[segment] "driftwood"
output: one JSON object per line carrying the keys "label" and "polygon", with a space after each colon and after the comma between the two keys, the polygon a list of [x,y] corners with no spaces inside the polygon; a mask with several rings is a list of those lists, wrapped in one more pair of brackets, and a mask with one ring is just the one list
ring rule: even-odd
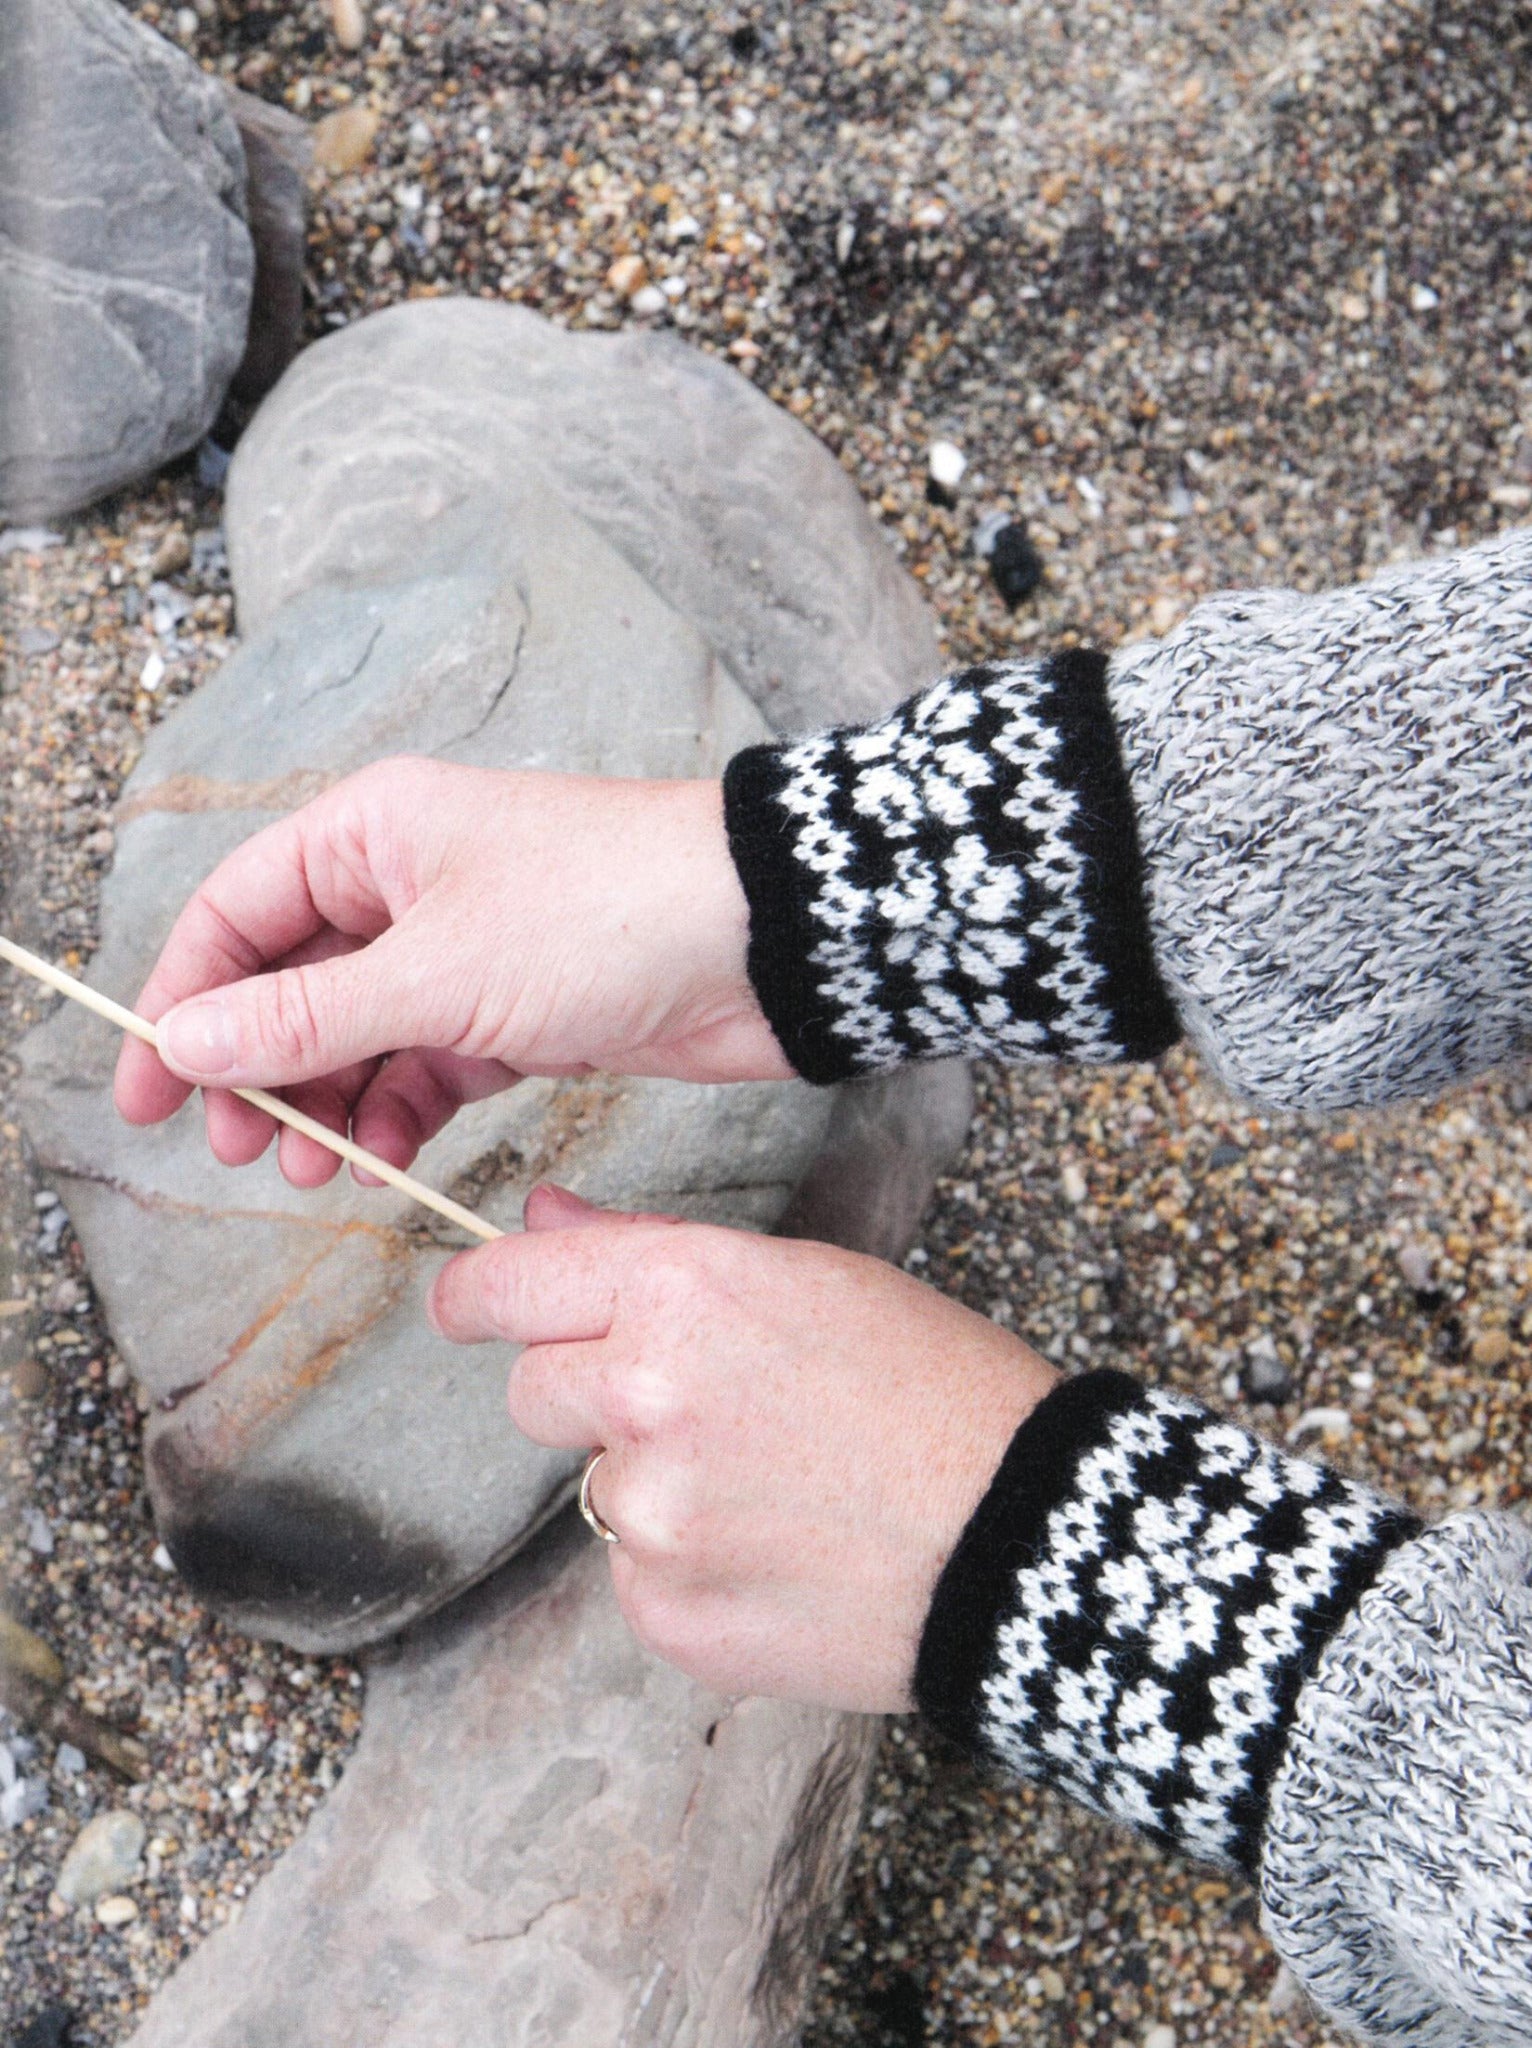
{"label": "driftwood", "polygon": [[67,1741],[132,1783],[147,1778],[149,1766],[147,1751],[136,1739],[86,1711],[66,1695],[67,1674],[61,1659],[43,1639],[0,1609],[0,1702],[25,1724],[60,1741]]}

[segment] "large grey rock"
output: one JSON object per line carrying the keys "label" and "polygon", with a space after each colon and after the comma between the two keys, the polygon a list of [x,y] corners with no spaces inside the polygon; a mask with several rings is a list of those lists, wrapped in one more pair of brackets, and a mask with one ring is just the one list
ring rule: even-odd
{"label": "large grey rock", "polygon": [[214,419],[244,348],[254,258],[243,216],[245,167],[238,135],[217,83],[112,0],[7,0],[0,8],[0,451],[0,516],[24,521],[65,514],[154,469],[198,441]]}
{"label": "large grey rock", "polygon": [[850,479],[815,438],[740,376],[671,337],[568,335],[523,309],[459,300],[417,303],[377,314],[306,351],[258,415],[230,481],[230,555],[244,630],[253,631],[297,593],[330,581],[371,581],[413,521],[428,529],[466,501],[530,492],[540,476],[675,610],[690,619],[778,731],[875,716],[941,672],[932,623],[915,586],[875,530]]}
{"label": "large grey rock", "polygon": [[[887,704],[929,674],[935,656],[917,604],[829,454],[730,371],[666,344],[565,336],[512,309],[431,303],[379,316],[303,355],[237,453],[229,496],[229,546],[247,639],[220,674],[155,732],[125,792],[93,978],[131,996],[190,889],[230,846],[337,774],[406,747],[461,761],[637,775],[707,775],[767,726],[746,689],[820,717]],[[450,1596],[510,1553],[567,1497],[572,1461],[519,1438],[503,1410],[504,1352],[454,1350],[427,1331],[421,1305],[447,1244],[402,1198],[339,1181],[319,1196],[291,1191],[267,1162],[236,1179],[209,1158],[193,1113],[148,1134],[117,1123],[107,1094],[115,1044],[93,1019],[76,1011],[53,1018],[26,1048],[27,1122],[42,1163],[60,1183],[114,1333],[152,1407],[146,1442],[150,1489],[170,1553],[204,1598],[247,1629],[318,1649],[372,1641]],[[515,1228],[526,1188],[550,1173],[594,1199],[768,1229],[781,1223],[894,1256],[905,1248],[932,1181],[967,1124],[967,1074],[934,1068],[836,1098],[799,1084],[702,1089],[655,1081],[532,1082],[464,1114],[425,1152],[420,1171]],[[589,400],[615,422],[643,420],[656,455],[651,477],[614,461],[609,504],[594,487],[594,438],[559,429],[560,410]],[[536,459],[497,418],[503,392],[542,393]],[[725,464],[732,439],[736,473],[701,472],[688,502],[678,446]]]}
{"label": "large grey rock", "polygon": [[563,1524],[498,1577],[369,1663],[364,1733],[339,1786],[305,1835],[255,1891],[236,1925],[212,1935],[153,2001],[129,2048],[610,2048],[789,2048],[854,1828],[874,1722],[773,1701],[718,1699],[642,1653],[620,1621],[600,1547]]}

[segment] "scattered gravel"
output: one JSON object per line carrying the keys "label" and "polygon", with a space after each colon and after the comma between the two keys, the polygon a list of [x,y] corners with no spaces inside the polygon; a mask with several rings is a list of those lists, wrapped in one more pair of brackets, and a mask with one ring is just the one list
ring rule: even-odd
{"label": "scattered gravel", "polygon": [[[1232,583],[1330,584],[1405,552],[1471,540],[1532,509],[1532,30],[1515,0],[1369,6],[1178,0],[1172,9],[826,1],[811,9],[640,7],[624,0],[377,6],[354,52],[337,46],[326,7],[136,6],[136,11],[245,86],[325,124],[309,255],[313,334],[406,296],[457,290],[522,301],[572,326],[671,326],[752,377],[835,448],[938,612],[952,658],[1166,630],[1203,591]],[[1427,1508],[1523,1499],[1532,1348],[1526,1080],[1485,1082],[1438,1105],[1316,1124],[1253,1116],[1209,1088],[1179,1052],[1154,1072],[989,1074],[969,1155],[943,1190],[913,1268],[1022,1332],[1057,1361],[1124,1364],[1304,1440]],[[141,1489],[136,1402],[102,1329],[62,1210],[35,1207],[2,1055],[44,1004],[0,983],[0,1427],[8,1443],[0,1562],[12,1607],[62,1655],[80,1705],[139,1733],[153,1766],[139,1787],[0,1720],[0,1817],[48,1801],[0,1836],[0,2006],[9,2018],[71,2013],[75,2048],[121,2042],[146,1994],[246,1893],[342,1770],[360,1711],[356,1670],[229,1636],[160,1567]],[[892,1726],[805,2048],[1102,2041],[1104,2048],[1315,2048],[1327,2037],[1259,1934],[1252,1895],[1023,1788],[988,1785],[911,1723]],[[221,460],[214,453],[51,534],[0,535],[0,908],[7,930],[76,964],[89,956],[114,796],[150,722],[215,666],[233,632],[217,525]],[[50,1904],[64,1854],[86,1820],[123,1806],[146,1824],[142,1871],[107,1914]],[[974,539],[996,513],[1023,524],[1046,575],[1011,611]],[[964,457],[950,484],[930,473],[936,442]]]}

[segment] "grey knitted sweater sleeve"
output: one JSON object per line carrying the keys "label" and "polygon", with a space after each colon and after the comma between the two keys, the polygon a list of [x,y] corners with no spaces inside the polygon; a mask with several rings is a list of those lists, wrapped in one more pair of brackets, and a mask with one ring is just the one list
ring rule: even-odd
{"label": "grey knitted sweater sleeve", "polygon": [[946,679],[878,725],[751,749],[730,764],[724,789],[731,844],[751,908],[751,971],[770,1022],[799,1072],[826,1082],[914,1059],[970,1051],[1097,1060],[1153,1056],[1184,1032],[1214,1072],[1244,1094],[1278,1105],[1321,1109],[1429,1091],[1526,1049],[1532,1027],[1532,530],[1516,530],[1476,549],[1393,568],[1367,584],[1313,598],[1277,591],[1226,595],[1200,605],[1170,638],[1105,657],[1078,649],[1042,662],[987,664]]}

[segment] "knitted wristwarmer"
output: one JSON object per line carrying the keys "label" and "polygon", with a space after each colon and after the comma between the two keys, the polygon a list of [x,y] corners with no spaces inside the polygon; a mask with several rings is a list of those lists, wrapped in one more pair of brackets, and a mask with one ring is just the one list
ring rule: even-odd
{"label": "knitted wristwarmer", "polygon": [[1419,1530],[1414,1518],[1342,1477],[1282,1452],[1183,1398],[1104,1370],[1061,1382],[1024,1423],[939,1580],[920,1648],[915,1691],[925,1714],[968,1748],[1202,1857],[1256,1868],[1269,1791],[1299,1694],[1323,1646],[1394,1548]]}
{"label": "knitted wristwarmer", "polygon": [[948,679],[880,723],[747,750],[725,774],[726,820],[751,914],[750,971],[767,1017],[798,1071],[825,1082],[915,1059],[970,1051],[1097,1060],[1153,1056],[1184,1029],[1215,1072],[1246,1095],[1311,1109],[1434,1090],[1532,1045],[1532,529],[1457,554],[1391,569],[1369,583],[1315,598],[1280,592],[1238,593],[1201,604],[1170,638],[1104,658],[1078,651],[1041,662],[990,663]]}
{"label": "knitted wristwarmer", "polygon": [[1133,806],[1107,705],[1105,657],[1077,650],[1040,664],[988,664],[942,682],[879,724],[745,751],[725,772],[726,825],[751,910],[749,969],[769,1022],[799,1073],[827,1082],[909,1060],[982,1049],[1008,1056],[1056,1054],[1097,1061],[1154,1056],[1179,1035],[1148,944]]}

